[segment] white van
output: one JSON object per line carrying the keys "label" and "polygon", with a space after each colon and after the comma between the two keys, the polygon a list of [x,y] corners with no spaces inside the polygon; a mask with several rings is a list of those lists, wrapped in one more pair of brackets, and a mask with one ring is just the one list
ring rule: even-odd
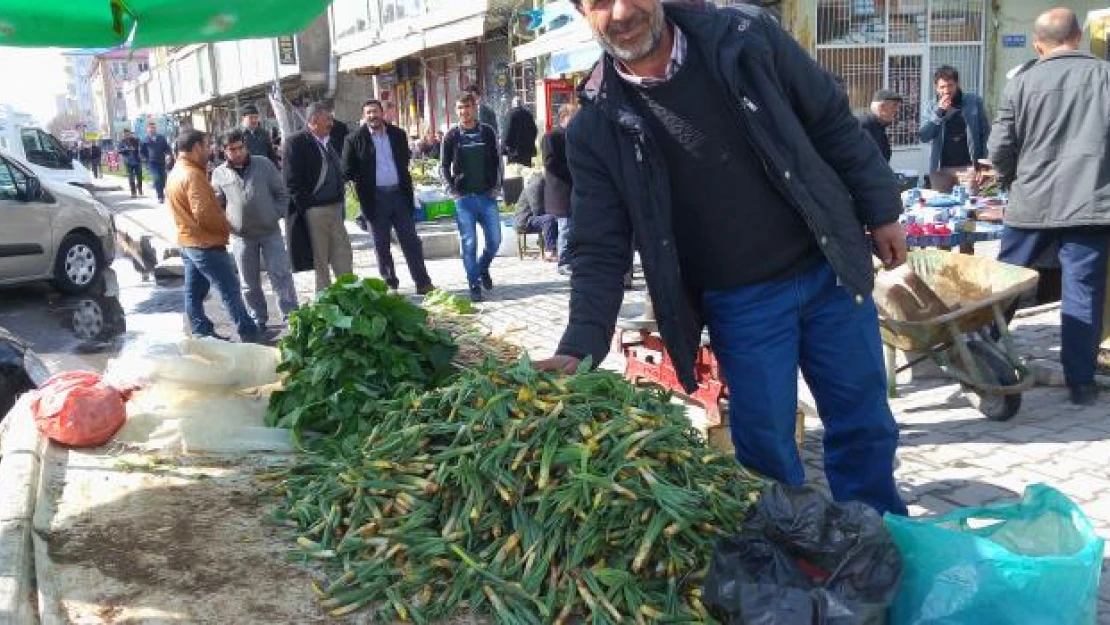
{"label": "white van", "polygon": [[89,188],[93,186],[93,178],[89,170],[76,160],[74,154],[63,146],[59,140],[44,130],[31,126],[20,125],[0,116],[0,150],[18,157],[28,164],[34,173],[42,179]]}

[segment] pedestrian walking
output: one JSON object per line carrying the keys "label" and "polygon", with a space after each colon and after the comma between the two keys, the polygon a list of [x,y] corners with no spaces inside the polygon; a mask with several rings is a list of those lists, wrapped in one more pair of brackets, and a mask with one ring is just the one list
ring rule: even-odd
{"label": "pedestrian walking", "polygon": [[141,154],[151,175],[157,198],[159,203],[163,203],[165,199],[165,192],[167,169],[173,161],[173,150],[169,142],[164,135],[158,133],[156,123],[152,121],[146,124],[146,136],[141,145]]}
{"label": "pedestrian walking", "polygon": [[289,198],[282,174],[268,157],[250,154],[245,133],[241,128],[226,132],[221,141],[226,160],[212,171],[212,182],[230,223],[232,253],[244,285],[246,304],[253,320],[260,330],[265,330],[269,322],[267,301],[261,284],[261,270],[264,264],[272,289],[277,297],[283,324],[298,305],[291,265],[282,234],[281,221],[287,213]]}
{"label": "pedestrian walking", "polygon": [[262,127],[260,114],[258,108],[251,103],[242,108],[242,113],[241,125],[243,142],[250,155],[267,158],[275,166],[278,162],[278,157],[269,131]]}
{"label": "pedestrian walking", "polygon": [[538,135],[538,129],[531,111],[524,107],[520,97],[513,97],[512,102],[512,108],[509,113],[504,137],[502,141],[502,152],[509,164],[518,164],[529,168],[537,152],[536,143]]}
{"label": "pedestrian walking", "polygon": [[217,335],[213,323],[205,313],[204,301],[213,285],[219,293],[226,311],[234,322],[241,342],[259,342],[264,338],[245,307],[234,262],[226,248],[229,241],[230,224],[207,177],[208,141],[205,133],[190,129],[178,136],[177,145],[180,166],[175,167],[168,178],[166,191],[171,212],[176,225],[177,235],[185,270],[185,310],[194,336],[225,338]]}
{"label": "pedestrian walking", "polygon": [[[331,143],[332,118],[331,111],[321,103],[309,104],[306,114],[308,128],[289,137],[283,144],[283,172],[294,209],[307,224],[315,274],[316,292],[324,291],[332,282],[332,272],[336,277],[353,272],[353,254],[348,234],[345,228],[344,182],[339,149]],[[290,254],[297,254],[291,241]]]}
{"label": "pedestrian walking", "polygon": [[135,198],[143,194],[143,181],[141,147],[140,141],[129,129],[125,129],[118,148],[119,154],[126,168],[131,197]]}
{"label": "pedestrian walking", "polygon": [[380,275],[390,288],[396,290],[399,283],[391,251],[391,230],[395,231],[418,294],[426,294],[435,289],[426,268],[421,242],[417,233],[414,216],[415,196],[409,165],[411,155],[405,134],[400,128],[386,122],[381,101],[372,99],[363,103],[363,123],[355,132],[347,136],[342,154],[343,171],[346,179],[353,183],[359,201],[361,213],[371,232]]}
{"label": "pedestrian walking", "polygon": [[[483,300],[483,289],[490,290],[494,287],[489,268],[501,245],[501,225],[496,197],[501,176],[495,129],[477,119],[478,103],[472,94],[467,93],[458,98],[455,109],[460,123],[448,131],[443,140],[441,163],[441,175],[455,201],[457,226],[460,234],[463,262],[467,278],[471,300],[477,302]],[[483,229],[484,247],[481,257],[477,258],[477,225]]]}
{"label": "pedestrian walking", "polygon": [[982,100],[979,96],[965,91],[960,87],[958,70],[948,65],[937,68],[934,77],[937,99],[927,105],[922,114],[919,136],[922,141],[931,143],[930,167],[930,185],[932,189],[947,193],[951,191],[962,175],[971,175],[971,185],[973,193],[977,189],[979,161],[988,157],[987,143],[990,132],[990,123]]}
{"label": "pedestrian walking", "polygon": [[477,84],[470,84],[464,89],[464,93],[472,95],[476,103],[478,121],[491,127],[495,133],[495,138],[500,136],[498,119],[496,113],[493,108],[483,101],[482,94]]}
{"label": "pedestrian walking", "polygon": [[1046,250],[1056,246],[1062,274],[1061,359],[1072,403],[1091,406],[1097,399],[1095,372],[1102,329],[1107,285],[1108,247],[1110,243],[1110,76],[1110,64],[1079,51],[1083,31],[1072,9],[1056,8],[1041,14],[1034,23],[1034,45],[1040,60],[1017,74],[1008,84],[1001,99],[990,142],[992,161],[1003,187],[1009,188],[1009,203],[1004,215],[1004,228],[999,260],[1029,268]]}
{"label": "pedestrian walking", "polygon": [[545,190],[544,194],[545,212],[556,217],[558,233],[557,247],[558,263],[558,273],[570,276],[570,264],[567,252],[572,223],[570,219],[572,182],[566,151],[566,131],[578,107],[572,104],[562,104],[558,111],[557,126],[543,137],[542,149],[545,177]]}
{"label": "pedestrian walking", "polygon": [[103,159],[102,149],[98,141],[90,145],[90,164],[93,176],[98,179],[102,177],[101,173],[102,157]]}
{"label": "pedestrian walking", "polygon": [[664,3],[660,0],[575,0],[605,53],[579,90],[583,105],[567,132],[567,152],[574,185],[570,320],[555,356],[537,364],[543,368],[573,372],[587,356],[597,365],[607,353],[622,299],[621,281],[630,265],[635,240],[662,335],[685,389],[695,391],[694,361],[705,324],[731,394],[730,425],[738,461],[760,474],[791,485],[802,485],[805,472],[794,440],[799,366],[813,394],[824,425],[825,470],[833,496],[839,501],[859,500],[882,512],[907,514],[892,475],[899,430],[889,407],[876,308],[871,298],[873,283],[872,245],[888,268],[905,262],[905,236],[898,222],[901,206],[895,183],[877,149],[865,141],[843,90],[762,8],[745,5],[724,9]]}
{"label": "pedestrian walking", "polygon": [[858,116],[862,129],[874,140],[885,160],[889,163],[892,155],[892,150],[888,130],[896,119],[902,102],[902,96],[893,91],[881,89],[874,94],[868,111]]}

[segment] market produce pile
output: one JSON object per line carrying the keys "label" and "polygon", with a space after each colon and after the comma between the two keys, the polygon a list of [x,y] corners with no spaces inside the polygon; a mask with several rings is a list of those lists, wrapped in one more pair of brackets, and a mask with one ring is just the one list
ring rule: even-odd
{"label": "market produce pile", "polygon": [[303,442],[304,433],[310,432],[340,437],[358,433],[365,424],[362,418],[373,401],[393,398],[408,389],[423,390],[445,382],[456,370],[450,365],[458,347],[448,332],[431,328],[427,323],[428,312],[399,295],[390,293],[385,283],[378,279],[359,279],[346,274],[320,294],[312,305],[301,308],[290,315],[290,332],[280,343],[281,361],[277,371],[286,375],[282,389],[271,394],[267,425],[290,428],[296,441]]}
{"label": "market produce pile", "polygon": [[[727,455],[712,451],[665,392],[636,388],[612,372],[584,371],[564,378],[536,371],[526,359],[507,367],[491,361],[421,389],[409,384],[393,396],[367,400],[358,410],[342,416],[359,424],[337,424],[343,436],[307,438],[306,452],[294,465],[270,475],[283,499],[277,517],[296,528],[301,556],[324,564],[330,578],[313,586],[330,614],[341,615],[366,608],[379,618],[432,622],[465,613],[488,614],[501,623],[698,621],[712,621],[699,598],[715,538],[736,528],[762,484]],[[374,319],[383,312],[371,305],[359,314]],[[315,326],[334,338],[334,326]],[[309,374],[301,367],[291,377]],[[369,343],[362,349],[386,349]]]}

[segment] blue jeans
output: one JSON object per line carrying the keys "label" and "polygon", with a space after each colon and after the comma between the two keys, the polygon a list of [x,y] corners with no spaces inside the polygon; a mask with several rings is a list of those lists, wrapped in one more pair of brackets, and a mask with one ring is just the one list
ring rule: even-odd
{"label": "blue jeans", "polygon": [[1054,229],[1024,229],[1005,227],[998,260],[1015,265],[1030,267],[1050,245],[1058,244],[1062,283],[1061,320],[1061,360],[1066,382],[1070,387],[1094,383],[1097,358],[1103,325],[1103,306],[1107,285],[1108,248],[1110,248],[1110,228],[1081,227]]}
{"label": "blue jeans", "polygon": [[558,231],[557,238],[558,265],[569,265],[569,259],[566,252],[568,240],[570,235],[571,227],[570,217],[557,217],[557,224]]}
{"label": "blue jeans", "polygon": [[157,198],[160,202],[164,200],[164,195],[167,173],[164,165],[160,166],[153,163],[148,163],[148,168],[151,174],[152,182],[155,189]]}
{"label": "blue jeans", "polygon": [[[492,262],[498,252],[501,242],[501,223],[496,201],[488,196],[475,194],[463,196],[455,200],[457,225],[460,235],[463,262],[468,283],[471,289],[480,288],[480,275],[488,271]],[[477,259],[477,227],[480,223],[484,236],[483,254]]]}
{"label": "blue jeans", "polygon": [[834,498],[839,501],[862,501],[881,512],[908,513],[893,479],[893,462],[898,440],[898,428],[887,402],[887,386],[876,309],[870,298],[857,305],[846,290],[837,285],[836,275],[825,261],[817,267],[781,280],[706,293],[702,297],[712,345],[729,389],[731,434],[739,463],[769,478],[792,485],[804,483],[804,470],[794,439],[797,403],[797,375],[799,366],[814,397],[825,428],[824,443],[825,472]]}
{"label": "blue jeans", "polygon": [[182,247],[181,254],[184,262],[186,295],[185,309],[194,336],[215,336],[215,327],[204,311],[204,300],[214,284],[223,301],[225,308],[236,326],[241,340],[249,340],[259,334],[259,329],[248,313],[241,293],[239,279],[232,256],[223,248],[204,249],[200,248]]}

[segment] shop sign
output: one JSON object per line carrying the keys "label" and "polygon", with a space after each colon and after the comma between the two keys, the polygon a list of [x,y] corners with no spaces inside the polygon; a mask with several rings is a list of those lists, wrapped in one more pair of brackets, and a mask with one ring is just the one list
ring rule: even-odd
{"label": "shop sign", "polygon": [[279,57],[279,64],[284,65],[297,65],[297,57],[294,36],[283,36],[277,38],[278,51]]}

